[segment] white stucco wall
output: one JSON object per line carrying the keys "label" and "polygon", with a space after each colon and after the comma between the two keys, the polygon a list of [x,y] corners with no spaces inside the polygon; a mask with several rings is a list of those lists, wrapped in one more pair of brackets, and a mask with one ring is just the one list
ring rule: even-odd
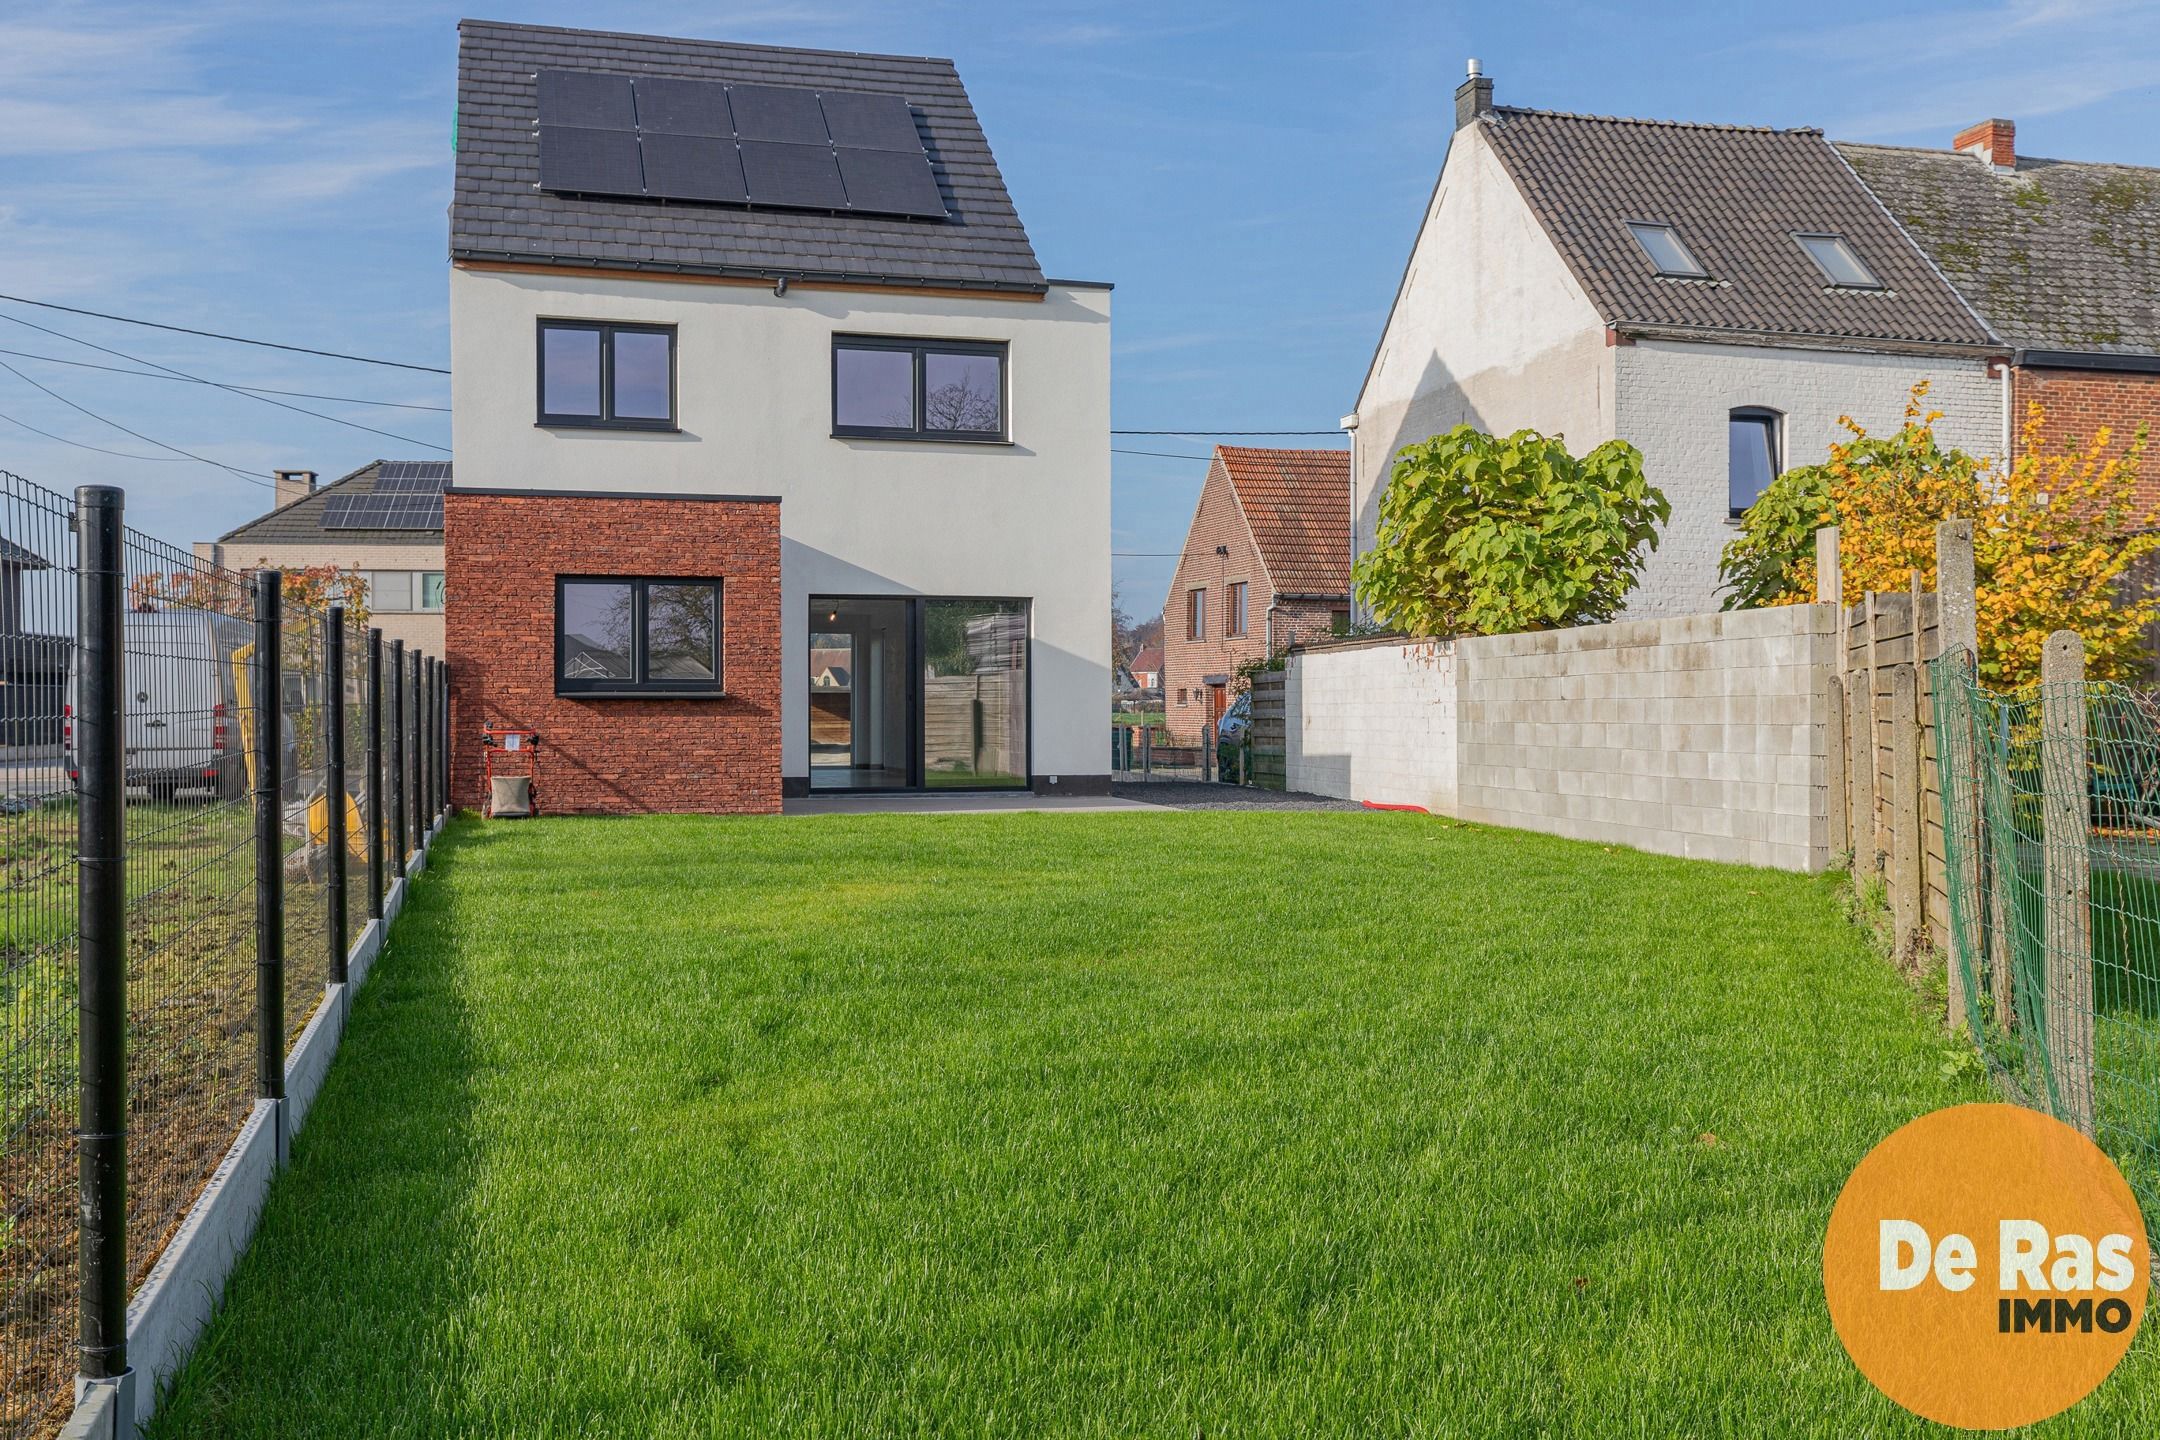
{"label": "white stucco wall", "polygon": [[1672,517],[1629,603],[1630,616],[1684,615],[1717,608],[1717,556],[1738,530],[1729,518],[1728,417],[1733,408],[1760,405],[1784,415],[1783,466],[1821,462],[1833,442],[1846,437],[1838,418],[1847,414],[1876,434],[1897,429],[1913,383],[1930,380],[1929,407],[1945,412],[1936,429],[1944,444],[1987,455],[2000,450],[2002,403],[1999,382],[1988,379],[1983,360],[1644,340],[1614,348],[1617,433],[1643,451],[1646,474],[1672,502]]}
{"label": "white stucco wall", "polygon": [[1364,801],[1419,805],[1436,813],[1676,855],[1810,871],[1827,865],[1827,683],[1835,656],[1835,609],[1824,605],[1667,618],[1445,642],[1382,641],[1293,652],[1286,666],[1286,780],[1291,789]]}
{"label": "white stucco wall", "polygon": [[1466,422],[1494,434],[1529,428],[1564,434],[1577,454],[1613,435],[1611,368],[1602,322],[1478,129],[1456,133],[1357,408],[1356,455],[1358,552],[1373,542],[1376,499],[1398,450]]}
{"label": "white stucco wall", "polygon": [[1291,652],[1285,679],[1286,785],[1291,790],[1385,804],[1412,805],[1437,813],[1453,813],[1456,805],[1456,691],[1454,643],[1445,641],[1404,642],[1393,640]]}
{"label": "white stucco wall", "polygon": [[[1029,598],[1032,602],[1032,770],[1036,775],[1105,773],[1104,719],[1109,706],[1109,291],[1058,285],[1041,301],[792,287],[780,297],[770,287],[456,268],[450,280],[456,480],[458,488],[778,495],[782,538],[783,774],[808,774],[807,607],[811,593]],[[1011,445],[835,439],[831,434],[831,341],[836,332],[1008,342]],[[676,324],[679,434],[537,428],[536,321],[544,317]],[[626,568],[661,563],[656,556],[625,556]]]}

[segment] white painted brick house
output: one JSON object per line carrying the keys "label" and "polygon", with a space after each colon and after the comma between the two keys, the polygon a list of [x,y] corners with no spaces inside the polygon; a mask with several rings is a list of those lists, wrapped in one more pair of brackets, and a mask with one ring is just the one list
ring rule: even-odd
{"label": "white painted brick house", "polygon": [[1356,406],[1354,548],[1373,544],[1379,494],[1399,449],[1465,422],[1498,434],[1526,427],[1563,435],[1578,455],[1615,436],[1635,444],[1674,512],[1629,607],[1633,616],[1688,614],[1717,608],[1717,556],[1734,532],[1734,516],[1777,471],[1823,458],[1847,414],[1871,428],[1896,428],[1912,383],[1929,379],[1943,441],[1979,454],[1999,450],[2003,398],[1989,365],[2004,349],[1819,132],[1624,120],[1493,106],[1492,83],[1474,72],[1457,92],[1457,129]]}

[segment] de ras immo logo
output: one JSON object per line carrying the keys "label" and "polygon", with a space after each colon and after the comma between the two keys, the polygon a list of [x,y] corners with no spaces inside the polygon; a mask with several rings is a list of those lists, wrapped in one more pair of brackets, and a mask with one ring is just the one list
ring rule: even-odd
{"label": "de ras immo logo", "polygon": [[2143,1315],[2151,1283],[2147,1234],[2133,1193],[2114,1163],[2079,1131],[2031,1109],[1978,1103],[1942,1110],[1913,1121],[1883,1140],[1855,1169],[1835,1205],[1824,1240],[1824,1286],[1833,1325],[1857,1367],[1892,1400],[1927,1418],[1968,1429],[2001,1429],[2032,1423],[2074,1406],[2106,1379],[2128,1349]]}

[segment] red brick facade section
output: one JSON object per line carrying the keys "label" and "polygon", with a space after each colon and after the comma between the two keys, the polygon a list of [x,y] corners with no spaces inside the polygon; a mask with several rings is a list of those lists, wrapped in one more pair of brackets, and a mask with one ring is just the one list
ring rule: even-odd
{"label": "red brick facade section", "polygon": [[[1210,715],[1207,675],[1230,676],[1225,700],[1234,696],[1238,666],[1267,655],[1271,604],[1275,648],[1325,636],[1347,611],[1348,459],[1344,451],[1289,451],[1217,447],[1162,613],[1165,727],[1173,738],[1189,741],[1199,738]],[[1231,586],[1246,584],[1246,622],[1242,635],[1228,635]],[[1194,640],[1189,629],[1189,594],[1197,588],[1205,591],[1205,635]],[[1291,574],[1307,587],[1327,587],[1328,593],[1278,593],[1274,585],[1279,574]],[[1329,536],[1338,536],[1341,559],[1328,566]],[[1274,548],[1264,553],[1256,528]],[[1263,512],[1257,522],[1248,512],[1257,505]],[[1254,492],[1241,502],[1242,486]]]}
{"label": "red brick facade section", "polygon": [[[483,755],[477,737],[483,723],[535,729],[540,735],[538,802],[543,813],[777,812],[781,795],[780,541],[777,503],[743,500],[497,496],[451,492],[445,503],[446,641],[451,676],[454,803],[476,809],[481,799]],[[596,699],[555,694],[556,580],[561,575],[712,577],[722,580],[723,698]]]}
{"label": "red brick facade section", "polygon": [[2031,403],[2038,402],[2046,412],[2041,444],[2052,454],[2067,446],[2082,449],[2103,425],[2113,430],[2112,450],[2121,451],[2141,424],[2150,432],[2147,456],[2141,466],[2140,501],[2148,508],[2160,505],[2160,374],[2018,367],[2012,374],[2013,418],[2020,434]]}

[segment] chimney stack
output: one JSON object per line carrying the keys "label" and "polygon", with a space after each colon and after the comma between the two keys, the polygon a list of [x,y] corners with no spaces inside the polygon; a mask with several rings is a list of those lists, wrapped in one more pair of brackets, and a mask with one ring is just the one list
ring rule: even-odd
{"label": "chimney stack", "polygon": [[2015,126],[2011,120],[1999,118],[1991,118],[1976,123],[1959,132],[1953,140],[1953,148],[1961,152],[1975,155],[1999,174],[2011,174],[2015,168]]}
{"label": "chimney stack", "polygon": [[1482,75],[1480,61],[1472,57],[1467,63],[1467,77],[1455,93],[1457,130],[1471,123],[1478,117],[1491,111],[1493,107],[1493,80]]}
{"label": "chimney stack", "polygon": [[281,509],[312,494],[316,487],[317,473],[311,470],[279,469],[274,472],[275,481],[274,508]]}

